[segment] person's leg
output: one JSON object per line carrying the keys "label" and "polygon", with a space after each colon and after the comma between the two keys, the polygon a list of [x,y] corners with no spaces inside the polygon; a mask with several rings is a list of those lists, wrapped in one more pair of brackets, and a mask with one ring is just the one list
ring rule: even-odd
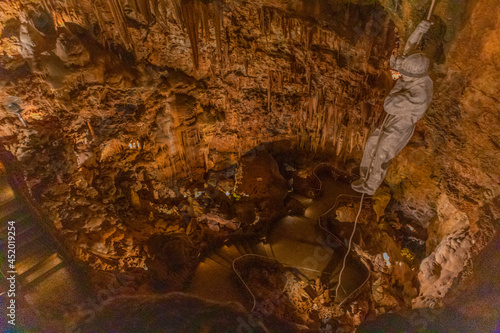
{"label": "person's leg", "polygon": [[407,143],[411,137],[413,131],[410,129],[407,133],[395,132],[391,134],[383,136],[379,144],[371,171],[370,170],[369,178],[366,180],[365,185],[369,193],[372,194],[376,191],[383,181],[387,173],[390,164],[392,160],[402,149]]}
{"label": "person's leg", "polygon": [[368,178],[365,183],[366,194],[373,195],[383,181],[387,172],[388,166],[390,165],[391,159],[388,158],[387,152],[382,149],[379,149],[373,163],[372,169]]}
{"label": "person's leg", "polygon": [[[410,139],[414,130],[414,126],[404,131],[394,131],[387,127],[385,132],[383,132],[380,141],[378,141],[378,130],[374,132],[367,143],[360,169],[361,176],[365,177],[369,172],[368,179],[362,178],[350,185],[355,191],[368,194],[373,195],[385,178],[387,171],[391,161],[406,145]],[[373,163],[370,170],[371,158],[374,155]]]}
{"label": "person's leg", "polygon": [[373,157],[375,153],[375,149],[379,140],[380,130],[376,129],[371,135],[368,139],[365,148],[362,160],[360,166],[360,177],[361,179],[365,179]]}
{"label": "person's leg", "polygon": [[366,193],[367,191],[366,184],[366,180],[371,163],[372,165],[372,160],[375,154],[375,150],[379,141],[380,130],[376,129],[371,135],[368,139],[365,148],[362,160],[360,166],[360,178],[357,180],[351,183],[351,188],[356,191],[362,193]]}

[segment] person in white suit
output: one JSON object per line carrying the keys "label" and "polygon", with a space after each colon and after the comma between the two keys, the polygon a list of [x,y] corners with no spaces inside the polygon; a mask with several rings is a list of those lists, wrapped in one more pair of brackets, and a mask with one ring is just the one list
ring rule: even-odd
{"label": "person in white suit", "polygon": [[391,67],[400,73],[401,77],[384,101],[384,109],[388,115],[383,127],[374,131],[367,141],[360,167],[360,179],[353,182],[351,186],[355,191],[373,195],[384,179],[389,165],[392,159],[406,146],[413,134],[416,123],[424,114],[429,106],[433,95],[433,83],[429,75],[430,60],[424,54],[414,51],[423,36],[431,26],[431,22],[424,20],[419,24],[406,43],[403,57],[397,57],[391,56],[390,63]]}

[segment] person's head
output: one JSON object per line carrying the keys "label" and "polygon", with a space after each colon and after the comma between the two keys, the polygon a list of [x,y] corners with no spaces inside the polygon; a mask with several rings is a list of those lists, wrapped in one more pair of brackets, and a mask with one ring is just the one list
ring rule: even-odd
{"label": "person's head", "polygon": [[428,76],[430,67],[430,60],[422,53],[415,53],[409,55],[404,58],[398,71],[402,74],[403,81],[410,81],[415,78],[419,78],[423,77]]}

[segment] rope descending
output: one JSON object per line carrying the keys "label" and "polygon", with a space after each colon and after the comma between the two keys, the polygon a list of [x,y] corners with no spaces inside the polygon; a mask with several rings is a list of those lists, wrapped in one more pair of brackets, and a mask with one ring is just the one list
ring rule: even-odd
{"label": "rope descending", "polygon": [[355,219],[354,224],[353,230],[350,237],[347,250],[345,255],[343,259],[343,262],[341,270],[339,274],[339,279],[335,292],[335,297],[339,296],[338,295],[338,291],[341,285],[343,271],[344,271],[347,258],[350,252],[353,236],[354,236],[357,224],[361,211],[365,193],[363,193],[361,197],[359,210]]}

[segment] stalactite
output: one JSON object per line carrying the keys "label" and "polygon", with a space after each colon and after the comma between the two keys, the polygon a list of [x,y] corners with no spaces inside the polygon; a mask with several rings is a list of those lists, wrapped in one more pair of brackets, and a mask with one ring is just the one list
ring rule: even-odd
{"label": "stalactite", "polygon": [[264,8],[259,8],[258,11],[258,16],[259,22],[260,30],[265,36],[265,31],[264,14]]}
{"label": "stalactite", "polygon": [[310,149],[314,152],[316,153],[318,150],[319,143],[318,136],[316,135],[311,135]]}
{"label": "stalactite", "polygon": [[[191,45],[193,59],[195,68],[199,68],[199,37],[198,35],[200,27],[206,39],[210,39],[210,20],[212,20],[214,25],[217,53],[222,61],[222,50],[223,46],[221,29],[224,29],[223,22],[222,2],[218,0],[213,1],[208,4],[199,0],[174,0],[174,7],[177,14],[178,18],[187,32]],[[229,60],[227,42],[224,45],[225,60]],[[226,37],[228,37],[228,32],[226,31]],[[226,38],[227,41],[230,39]]]}
{"label": "stalactite", "polygon": [[149,2],[149,0],[135,0],[136,2],[138,11],[142,14],[148,23],[151,23],[152,16],[151,15],[151,10]]}
{"label": "stalactite", "polygon": [[106,0],[113,16],[115,24],[117,25],[117,29],[124,44],[126,48],[130,50],[134,50],[134,47],[129,35],[127,26],[125,22],[125,14],[121,2],[118,0]]}
{"label": "stalactite", "polygon": [[291,39],[292,21],[293,20],[289,18],[285,15],[282,15],[281,25],[282,33],[285,39]]}
{"label": "stalactite", "polygon": [[325,125],[329,127],[331,127],[332,118],[334,115],[334,108],[332,104],[333,103],[329,103],[327,107],[327,115]]}
{"label": "stalactite", "polygon": [[274,32],[272,30],[272,24],[274,16],[274,10],[272,8],[268,7],[266,7],[267,9],[268,18],[269,17],[267,21],[268,27],[267,25],[267,29],[270,33]]}
{"label": "stalactite", "polygon": [[228,64],[230,63],[229,52],[229,40],[230,42],[229,35],[229,31],[227,27],[225,29],[225,34],[226,40],[223,44],[224,52],[224,61],[228,63]]}
{"label": "stalactite", "polygon": [[307,94],[310,95],[312,86],[312,78],[311,69],[309,66],[306,72],[307,78]]}
{"label": "stalactite", "polygon": [[216,0],[212,2],[213,17],[213,21],[215,29],[216,45],[217,49],[217,53],[220,59],[222,60],[222,55],[221,50],[222,48],[221,29],[223,25],[223,19],[222,4],[220,0]]}
{"label": "stalactite", "polygon": [[271,23],[272,11],[270,8],[263,6],[259,11],[259,19],[261,32],[263,33],[266,38],[266,43],[267,41],[268,35],[271,30]]}
{"label": "stalactite", "polygon": [[366,143],[369,137],[370,128],[366,127],[363,127],[363,138],[362,143],[360,148],[363,150],[366,145]]}
{"label": "stalactite", "polygon": [[310,107],[309,112],[310,110],[309,116],[311,120],[316,113],[317,113],[319,102],[320,97],[318,92],[316,92],[310,97],[309,102]]}
{"label": "stalactite", "polygon": [[339,132],[339,136],[337,140],[336,152],[336,156],[338,156],[341,154],[343,146],[344,146],[345,134],[345,126],[342,125]]}
{"label": "stalactite", "polygon": [[342,111],[337,113],[337,118],[336,122],[337,126],[337,135],[336,139],[337,145],[339,144],[340,140],[340,138],[344,135],[342,131],[343,126],[342,119],[344,118],[344,114]]}
{"label": "stalactite", "polygon": [[136,0],[127,0],[127,3],[128,5],[133,11],[138,12],[139,12],[139,8],[138,10]]}
{"label": "stalactite", "polygon": [[320,145],[321,149],[324,149],[326,145],[327,137],[327,126],[326,124],[322,127],[321,132],[321,140]]}
{"label": "stalactite", "polygon": [[349,153],[352,153],[354,146],[354,140],[356,132],[355,131],[352,127],[350,130],[349,137]]}
{"label": "stalactite", "polygon": [[92,3],[92,9],[97,19],[97,22],[100,30],[103,32],[105,31],[104,24],[105,21],[102,15],[101,11],[98,10],[95,4],[96,3]]}
{"label": "stalactite", "polygon": [[167,12],[166,4],[166,0],[150,0],[150,6],[152,9],[157,22],[165,32],[169,31],[168,25]]}
{"label": "stalactite", "polygon": [[210,29],[209,25],[210,9],[208,4],[204,2],[200,1],[197,1],[196,6],[197,4],[197,12],[199,13],[200,19],[202,36],[205,35],[206,40],[210,39]]}
{"label": "stalactite", "polygon": [[306,50],[310,50],[310,48],[313,43],[314,37],[317,30],[316,26],[310,27],[306,26],[306,41],[305,39],[306,46],[305,44]]}
{"label": "stalactite", "polygon": [[280,72],[277,72],[278,77],[277,78],[277,86],[278,84],[277,88],[278,92],[282,92],[283,90],[283,72],[279,71]]}
{"label": "stalactite", "polygon": [[334,104],[333,109],[333,135],[332,133],[333,146],[335,146],[337,142],[337,135],[339,126],[338,119],[338,110],[337,105]]}
{"label": "stalactite", "polygon": [[268,82],[268,111],[270,114],[271,110],[271,100],[273,84],[273,72],[272,69],[269,73]]}
{"label": "stalactite", "polygon": [[190,40],[191,47],[194,66],[195,68],[199,68],[199,50],[198,46],[199,42],[198,36],[199,22],[199,16],[197,12],[196,0],[175,0],[174,4],[183,25],[187,31],[188,36]]}

